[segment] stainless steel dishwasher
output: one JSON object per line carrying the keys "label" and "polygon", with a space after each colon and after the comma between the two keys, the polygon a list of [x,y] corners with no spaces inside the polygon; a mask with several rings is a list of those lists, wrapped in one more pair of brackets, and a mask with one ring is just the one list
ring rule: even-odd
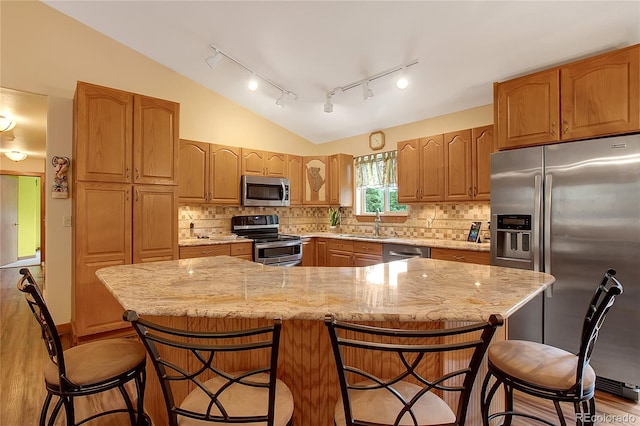
{"label": "stainless steel dishwasher", "polygon": [[388,262],[416,257],[431,258],[430,247],[409,245],[405,244],[399,244],[383,243],[383,262]]}

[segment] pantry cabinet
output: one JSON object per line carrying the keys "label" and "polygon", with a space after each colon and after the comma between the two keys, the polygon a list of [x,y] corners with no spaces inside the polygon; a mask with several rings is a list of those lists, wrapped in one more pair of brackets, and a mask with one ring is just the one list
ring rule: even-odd
{"label": "pantry cabinet", "polygon": [[252,149],[242,148],[241,153],[242,157],[241,161],[242,175],[254,175],[285,178],[287,169],[287,155],[285,154],[265,151]]}
{"label": "pantry cabinet", "polygon": [[494,84],[494,110],[498,149],[506,149],[591,138],[640,131],[640,44],[506,81]]}
{"label": "pantry cabinet", "polygon": [[72,298],[72,325],[75,341],[80,342],[104,337],[131,333],[131,325],[121,320],[122,308],[95,276],[95,270],[108,266],[178,258],[177,233],[178,128],[179,107],[177,103],[82,82],[78,82],[74,99],[74,178],[72,204],[75,225],[72,230],[74,264]]}
{"label": "pantry cabinet", "polygon": [[236,205],[240,205],[241,149],[222,145],[186,140],[180,140],[179,195],[180,202]]}
{"label": "pantry cabinet", "polygon": [[398,142],[397,148],[398,152],[397,168],[398,178],[398,203],[431,202],[444,200],[444,139],[442,134],[418,139]]}

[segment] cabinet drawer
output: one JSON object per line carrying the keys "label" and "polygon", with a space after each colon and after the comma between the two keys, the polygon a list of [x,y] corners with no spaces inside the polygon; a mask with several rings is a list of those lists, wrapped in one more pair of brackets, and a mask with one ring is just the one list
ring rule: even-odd
{"label": "cabinet drawer", "polygon": [[490,252],[483,252],[467,250],[448,249],[438,248],[431,248],[431,258],[441,260],[445,260],[487,265],[490,265]]}
{"label": "cabinet drawer", "polygon": [[237,243],[233,244],[230,244],[230,252],[232,256],[249,255],[253,254],[252,253],[252,243]]}
{"label": "cabinet drawer", "polygon": [[215,245],[192,246],[186,247],[180,247],[180,259],[194,258],[211,256],[230,255],[230,244],[217,244]]}
{"label": "cabinet drawer", "polygon": [[331,250],[337,250],[344,251],[353,252],[354,246],[354,242],[352,241],[334,240],[329,240],[328,245],[328,249]]}
{"label": "cabinet drawer", "polygon": [[382,245],[378,243],[363,242],[357,241],[353,243],[353,249],[354,253],[358,253],[374,255],[382,255]]}

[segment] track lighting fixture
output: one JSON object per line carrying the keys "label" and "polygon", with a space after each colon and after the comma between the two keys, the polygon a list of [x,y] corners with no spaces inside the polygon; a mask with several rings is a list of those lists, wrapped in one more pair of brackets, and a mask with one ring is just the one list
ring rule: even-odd
{"label": "track lighting fixture", "polygon": [[331,98],[332,100],[333,93],[329,93],[331,94],[327,94],[326,101],[324,105],[324,111],[325,113],[329,113],[333,112],[333,104]]}
{"label": "track lighting fixture", "polygon": [[402,72],[399,79],[396,82],[396,86],[401,89],[408,87],[408,81],[406,77],[406,69],[412,66],[418,64],[418,60],[413,60],[401,66],[396,67],[364,79],[341,87],[337,87],[332,91],[327,93],[327,100],[324,106],[324,111],[328,113],[333,111],[332,97],[338,92],[344,92],[358,86],[362,86],[363,94],[363,99],[366,100],[371,98],[375,95],[369,86],[370,82],[397,72],[400,71]]}
{"label": "track lighting fixture", "polygon": [[211,69],[215,69],[218,64],[223,57],[226,58],[247,71],[251,74],[248,84],[249,90],[256,91],[260,85],[260,80],[279,90],[282,94],[280,98],[276,101],[276,106],[283,107],[286,101],[290,98],[297,99],[297,95],[293,92],[285,89],[276,83],[254,71],[250,68],[224,52],[212,45],[211,44],[211,49],[215,52],[214,55],[207,57],[205,61]]}

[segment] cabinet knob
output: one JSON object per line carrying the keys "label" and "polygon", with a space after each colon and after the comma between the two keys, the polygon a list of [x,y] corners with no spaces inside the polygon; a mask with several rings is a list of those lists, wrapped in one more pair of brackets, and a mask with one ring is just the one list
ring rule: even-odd
{"label": "cabinet knob", "polygon": [[137,202],[139,199],[139,194],[140,194],[139,190],[136,190],[135,201]]}
{"label": "cabinet knob", "polygon": [[567,120],[563,120],[563,123],[565,127],[564,128],[564,134],[567,134],[569,130],[569,122]]}
{"label": "cabinet knob", "polygon": [[478,193],[477,187],[475,185],[473,188],[473,196],[476,197]]}
{"label": "cabinet knob", "polygon": [[555,130],[556,122],[552,122],[551,125],[551,127],[550,134],[553,136],[557,135],[555,134]]}
{"label": "cabinet knob", "polygon": [[471,197],[472,197],[472,190],[471,186],[469,186],[467,192],[468,196]]}
{"label": "cabinet knob", "polygon": [[135,179],[138,180],[140,176],[139,168],[137,166],[135,169]]}
{"label": "cabinet knob", "polygon": [[130,168],[128,167],[126,167],[126,178],[127,180],[130,179],[131,175],[130,177]]}

